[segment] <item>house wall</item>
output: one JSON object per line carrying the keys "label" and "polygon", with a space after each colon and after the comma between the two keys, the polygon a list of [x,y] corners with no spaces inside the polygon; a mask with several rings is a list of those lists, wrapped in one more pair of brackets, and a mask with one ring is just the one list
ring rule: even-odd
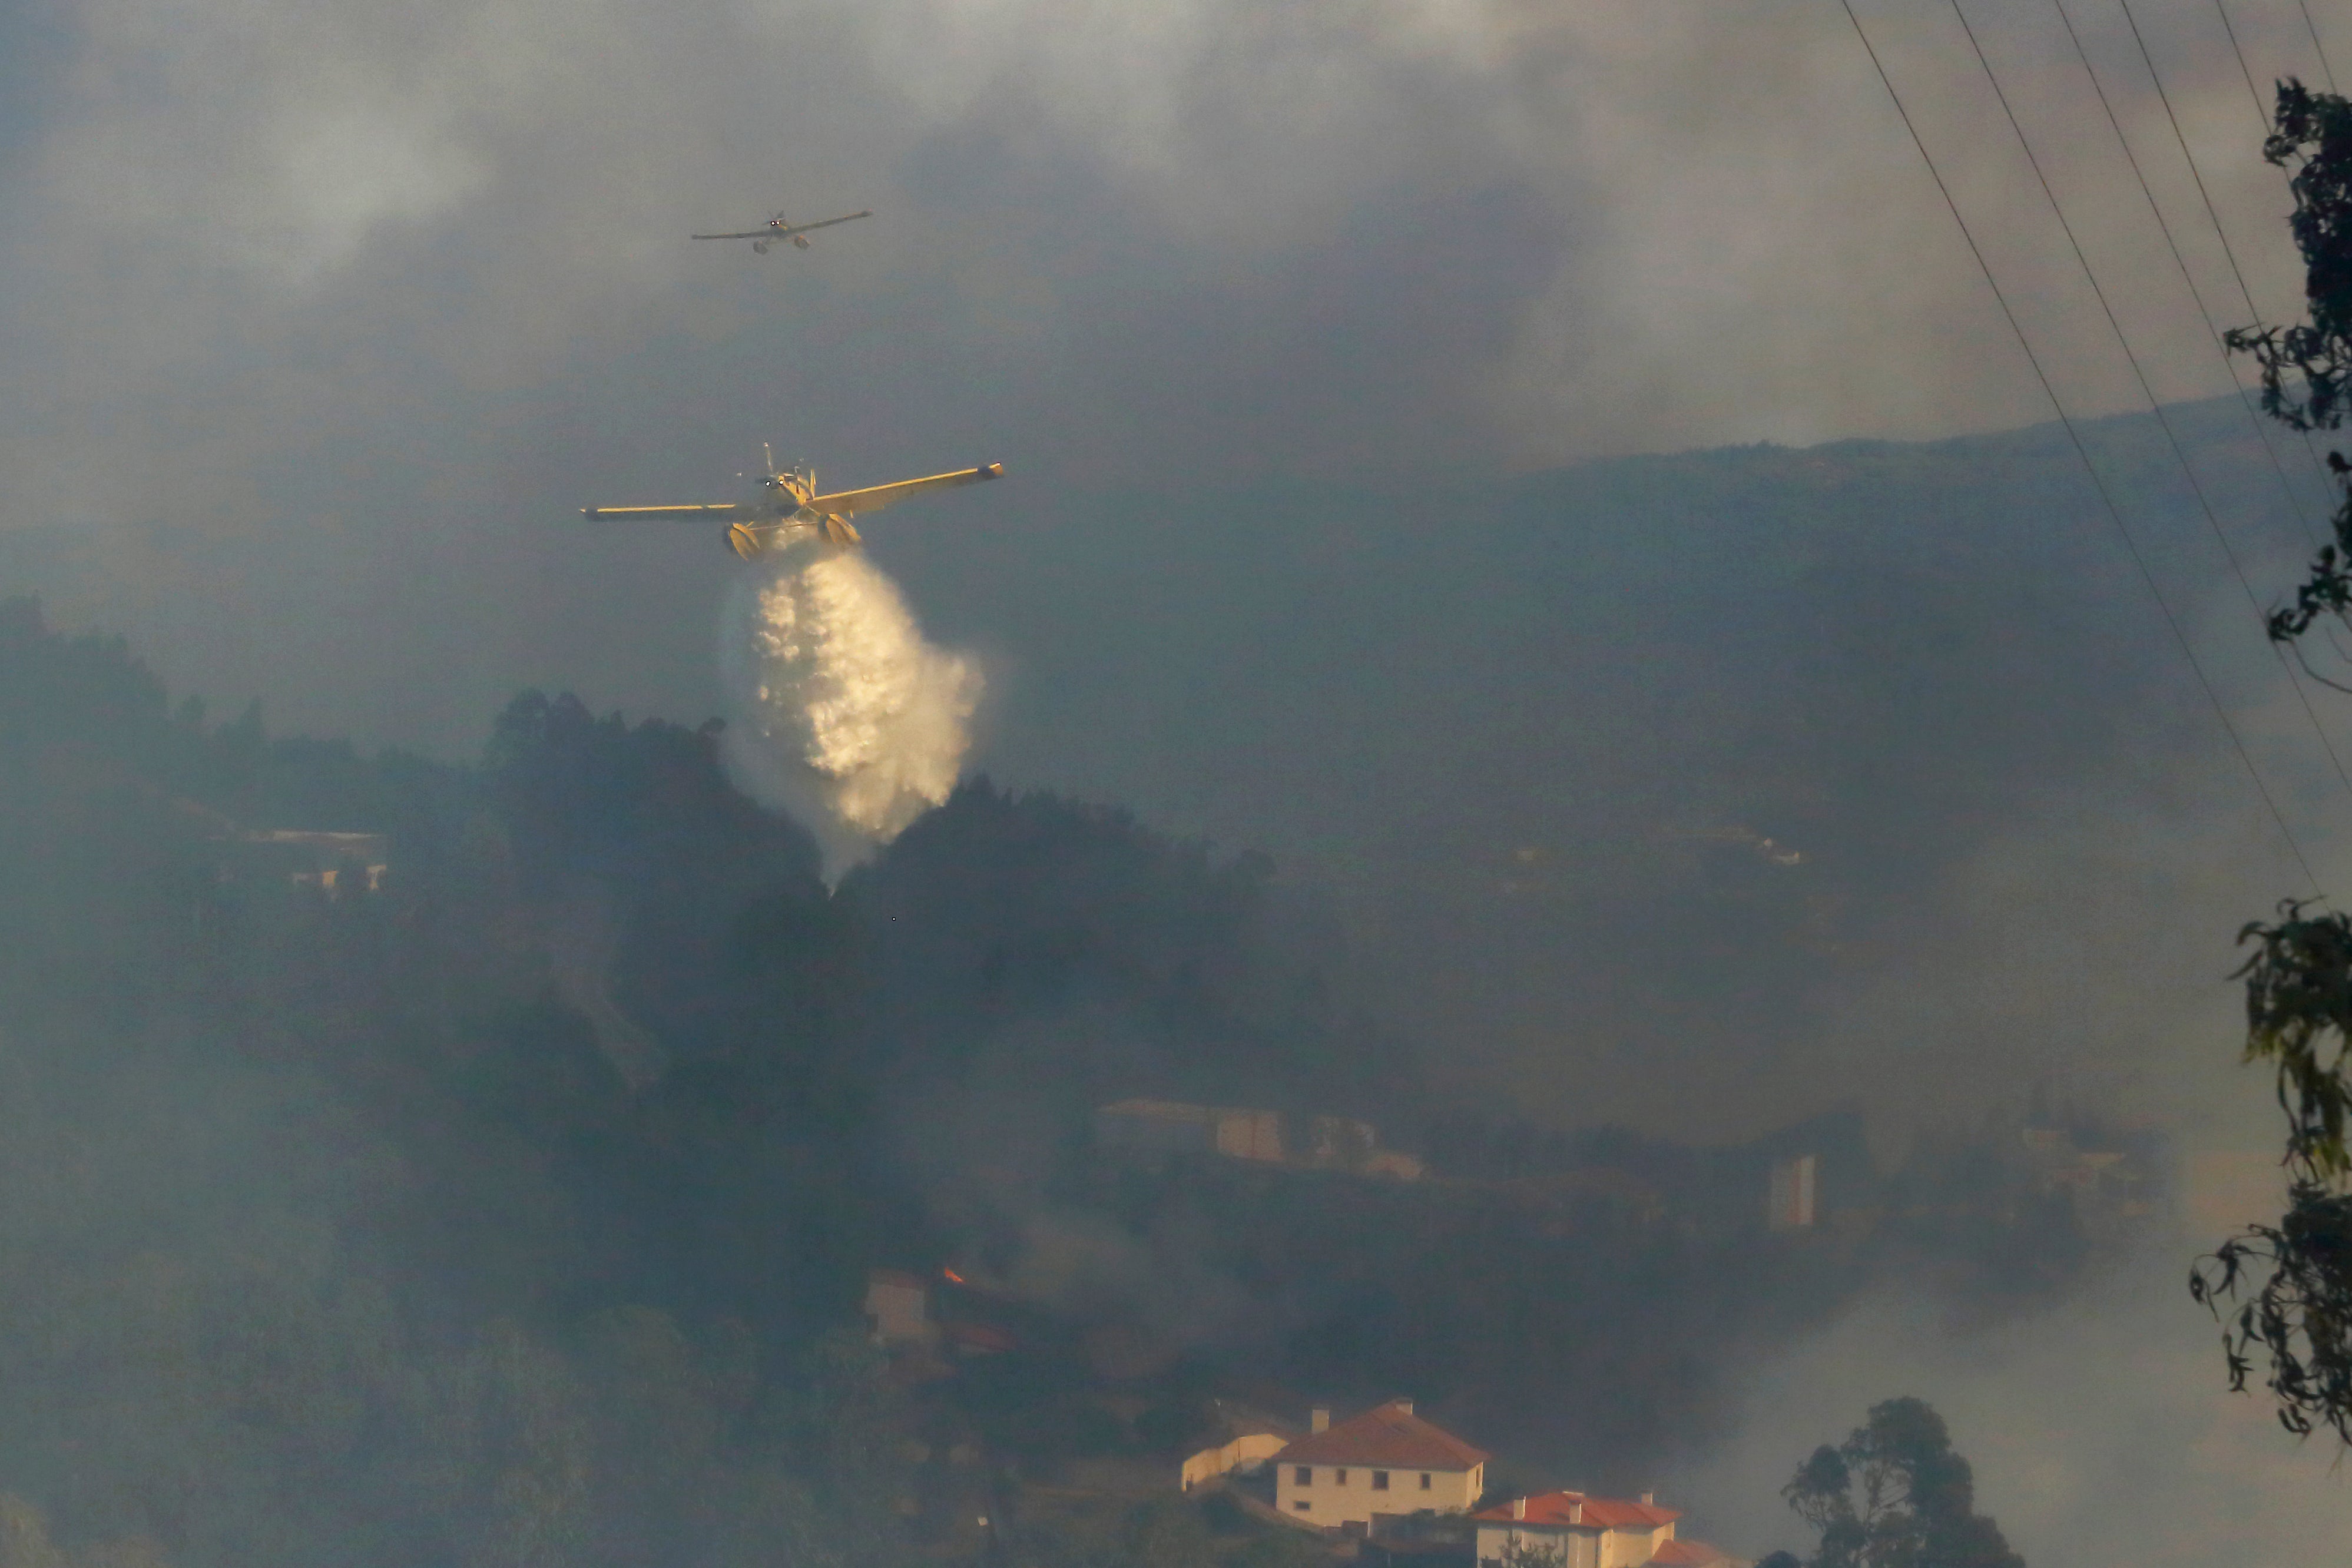
{"label": "house wall", "polygon": [[1216,1146],[1217,1130],[1214,1117],[1206,1108],[1162,1102],[1125,1102],[1097,1109],[1095,1119],[1097,1142],[1101,1146],[1142,1155],[1183,1155],[1213,1152]]}
{"label": "house wall", "polygon": [[[1467,1471],[1402,1469],[1378,1470],[1365,1467],[1301,1466],[1281,1463],[1277,1456],[1276,1500],[1279,1510],[1330,1529],[1349,1522],[1368,1524],[1373,1512],[1407,1513],[1424,1508],[1445,1512],[1467,1511],[1484,1490],[1483,1465]],[[1312,1479],[1303,1486],[1297,1479],[1301,1468],[1310,1471]],[[1381,1473],[1389,1477],[1385,1490],[1373,1484]],[[1430,1476],[1429,1490],[1421,1489],[1421,1476]]]}
{"label": "house wall", "polygon": [[1515,1541],[1535,1543],[1548,1548],[1569,1547],[1562,1568],[1637,1568],[1650,1561],[1661,1545],[1675,1535],[1672,1522],[1651,1531],[1627,1528],[1601,1529],[1517,1524],[1480,1524],[1477,1533],[1476,1556],[1481,1568],[1499,1563],[1505,1545]]}
{"label": "house wall", "polygon": [[1223,1109],[1215,1112],[1215,1151],[1228,1157],[1278,1162],[1284,1158],[1279,1113],[1268,1110]]}
{"label": "house wall", "polygon": [[912,1341],[928,1343],[938,1335],[937,1326],[928,1321],[928,1291],[923,1288],[885,1280],[870,1280],[865,1307],[873,1326],[876,1338],[885,1344]]}
{"label": "house wall", "polygon": [[1180,1484],[1181,1490],[1189,1490],[1205,1481],[1237,1469],[1245,1469],[1277,1454],[1290,1439],[1268,1433],[1253,1433],[1241,1436],[1220,1447],[1194,1453],[1182,1463]]}
{"label": "house wall", "polygon": [[1772,1230],[1803,1229],[1815,1224],[1816,1211],[1817,1161],[1815,1155],[1807,1155],[1774,1161],[1769,1173],[1768,1223]]}
{"label": "house wall", "polygon": [[1236,1159],[1279,1162],[1285,1158],[1280,1113],[1272,1110],[1202,1106],[1171,1102],[1127,1101],[1097,1109],[1097,1136],[1100,1146],[1149,1155],[1215,1154]]}
{"label": "house wall", "polygon": [[1673,1536],[1674,1525],[1670,1523],[1651,1531],[1620,1528],[1611,1529],[1601,1535],[1600,1559],[1595,1568],[1636,1568],[1649,1562],[1662,1543]]}
{"label": "house wall", "polygon": [[1480,1524],[1476,1537],[1476,1557],[1481,1568],[1500,1563],[1507,1544],[1523,1543],[1562,1552],[1562,1568],[1601,1568],[1600,1546],[1604,1531],[1539,1526]]}

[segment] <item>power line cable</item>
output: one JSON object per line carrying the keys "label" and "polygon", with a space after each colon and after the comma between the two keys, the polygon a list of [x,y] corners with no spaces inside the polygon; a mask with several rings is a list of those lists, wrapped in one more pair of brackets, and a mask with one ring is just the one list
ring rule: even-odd
{"label": "power line cable", "polygon": [[2322,72],[2331,93],[2338,91],[2326,48],[2318,34],[2306,0],[2297,0],[2297,5],[2315,47],[2315,50],[2322,68]]}
{"label": "power line cable", "polygon": [[[2271,110],[2255,85],[2239,38],[2227,13],[2225,0],[2212,0],[2253,102],[2263,136],[2267,139],[2273,128]],[[2315,446],[2307,429],[2299,432],[2315,465],[2319,461]]]}
{"label": "power line cable", "polygon": [[2253,79],[2243,51],[2226,8],[2225,0],[2213,0],[2214,6],[2236,58],[2265,135],[2270,131],[2270,113]]}
{"label": "power line cable", "polygon": [[[2263,314],[2253,301],[2243,272],[2194,155],[2188,143],[2169,96],[2129,0],[2117,0],[2197,189],[2203,206],[2245,305],[2251,324],[2259,324]],[[2324,488],[2332,490],[2309,432],[2302,432],[2304,444],[2316,477]],[[2270,126],[2265,117],[2264,127],[2266,136]]]}
{"label": "power line cable", "polygon": [[[2259,119],[2266,141],[2273,129],[2272,112],[2255,88],[2238,38],[2229,21],[2223,0],[2214,0],[2217,10],[2221,12],[2224,27],[2255,102]],[[2306,5],[2297,0],[2317,51],[2324,74],[2334,90],[2333,75]],[[2315,464],[2320,460],[2311,433],[2308,429],[2298,432]]]}
{"label": "power line cable", "polygon": [[[2253,102],[2263,136],[2267,139],[2273,128],[2271,112],[2254,82],[2240,40],[2227,13],[2225,0],[2214,0],[2214,5]],[[2315,465],[2320,461],[2308,430],[2299,432]]]}
{"label": "power line cable", "polygon": [[[1948,2],[2053,214],[2159,426],[2212,534],[2241,586],[2258,626],[2265,622],[2263,607],[2168,416],[2126,335],[2008,98],[1959,0]],[[2352,777],[2326,730],[2284,651],[2265,635],[2265,645],[2273,651],[2347,794],[2352,796]]]}
{"label": "power line cable", "polygon": [[2324,900],[2325,889],[2255,765],[2235,725],[2198,659],[2179,621],[2165,600],[2139,549],[2038,356],[1935,160],[1930,153],[1850,0],[1839,1],[1965,240],[2028,362],[2064,430],[2141,580],[2287,848],[2315,890]]}
{"label": "power line cable", "polygon": [[2214,345],[2251,426],[2278,480],[2284,497],[2315,549],[2321,544],[2320,535],[2302,500],[2288,479],[2263,418],[2259,416],[2252,392],[2238,380],[2235,362],[2189,267],[2177,238],[2156,197],[2063,0],[2052,0],[2166,244],[2168,249]]}

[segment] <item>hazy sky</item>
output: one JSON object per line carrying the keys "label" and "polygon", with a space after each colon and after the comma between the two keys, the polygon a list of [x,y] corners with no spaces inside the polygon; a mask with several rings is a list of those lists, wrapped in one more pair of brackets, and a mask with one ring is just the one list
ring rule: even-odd
{"label": "hazy sky", "polygon": [[[708,493],[751,462],[763,438],[848,482],[1000,457],[1017,482],[955,514],[974,528],[1058,496],[1269,475],[1429,476],[1433,464],[1538,467],[1601,453],[2001,428],[2045,411],[1837,5],[1383,2],[1356,6],[887,0],[850,4],[238,4],[54,0],[0,19],[14,79],[0,128],[0,322],[13,370],[0,413],[0,528],[68,530],[30,555],[61,619],[133,628],[175,676],[226,698],[261,693],[281,717],[413,743],[471,747],[498,693],[530,679],[640,708],[708,706],[707,611],[728,564],[692,538],[625,542],[576,525],[579,506]],[[2134,393],[1947,9],[1916,0],[1861,7],[2079,406],[2126,408]],[[1981,0],[1973,15],[2168,396],[2227,385],[2046,5]],[[2255,157],[2256,111],[2210,3],[2144,0],[2139,11],[2264,309],[2292,300],[2282,181]],[[2244,316],[2113,0],[2076,0],[2082,26],[2223,321]],[[871,206],[878,215],[789,256],[685,241],[688,230],[755,223],[779,205],[798,215]],[[2314,67],[2293,5],[2242,0],[2233,14],[2258,78]]]}
{"label": "hazy sky", "polygon": [[[2262,1088],[2231,1065],[2228,933],[2298,889],[2285,856],[2078,482],[2048,435],[1941,458],[1998,543],[1941,553],[1933,489],[1911,493],[1874,549],[1867,506],[1807,545],[1752,466],[1689,496],[1688,524],[1617,540],[1605,525],[1642,475],[1565,482],[1563,504],[1601,519],[1564,554],[1528,543],[1528,497],[1487,482],[1583,460],[1771,440],[1942,437],[2034,424],[2044,404],[1836,0],[46,0],[0,9],[0,591],[39,591],[66,624],[130,633],[175,685],[228,705],[262,697],[274,723],[469,755],[499,702],[526,684],[692,722],[718,706],[718,606],[735,566],[706,529],[635,531],[580,522],[577,508],[722,498],[770,439],[848,485],[1001,459],[1005,482],[877,524],[875,553],[994,691],[975,760],[1023,782],[1131,800],[1153,821],[1262,847],[1323,879],[1370,936],[1376,958],[1434,954],[1386,1005],[1534,1113],[1700,1134],[1748,1131],[1843,1092],[1900,1113],[1998,1101],[2048,1070],[2176,1121],[2192,1144],[2268,1134]],[[2084,1349],[2073,1382],[2007,1342],[1959,1370],[1899,1302],[1839,1332],[1802,1364],[1758,1370],[1759,1405],[1811,1388],[1802,1432],[1772,1421],[1691,1486],[1760,1546],[1772,1490],[1798,1452],[1856,1422],[1906,1371],[1949,1406],[1989,1505],[2053,1561],[2066,1521],[2116,1480],[2051,1389],[2112,1412],[2146,1369]],[[2138,405],[2095,306],[1946,5],[1856,0],[2062,390],[2084,413]],[[1969,12],[2161,395],[2194,398],[2230,385],[2045,0],[1973,0]],[[1704,943],[1666,963],[1641,944],[1689,935],[1622,915],[1681,831],[1795,834],[1843,880],[1790,941],[1844,956],[1794,978],[1774,956],[1711,968]],[[2210,0],[2137,1],[2258,309],[2291,309],[2284,178],[2259,162],[2257,110]],[[2158,565],[2324,875],[2348,820],[2199,525],[2147,478]],[[2216,317],[2247,316],[2115,0],[2067,0]],[[2218,1368],[2149,1350],[2164,1376],[2206,1379],[2143,1423],[2203,1441],[2211,1479],[2260,1475],[2263,1441],[2216,1416]],[[2319,74],[2293,0],[2233,0],[2256,82]],[[2244,1523],[2299,1550],[2326,1539],[2338,1494],[2300,1471]],[[758,256],[688,232],[872,208],[805,252]],[[2303,546],[2273,502],[2231,501],[2262,589],[2275,591]],[[2066,1321],[2063,1346],[2130,1334],[2141,1306],[2093,1301]],[[2268,483],[2215,426],[2233,498]],[[2352,18],[2311,5],[2339,60],[2352,61]],[[2138,1429],[2110,1421],[2115,1465],[2137,1475]],[[1550,918],[1496,893],[1522,866]],[[1523,505],[1507,540],[1480,507]]]}

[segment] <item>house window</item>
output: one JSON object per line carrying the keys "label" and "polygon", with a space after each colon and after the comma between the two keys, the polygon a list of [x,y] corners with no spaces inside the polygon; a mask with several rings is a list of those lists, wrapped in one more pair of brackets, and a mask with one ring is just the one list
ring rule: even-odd
{"label": "house window", "polygon": [[1346,1486],[1348,1479],[1348,1471],[1344,1469],[1337,1469],[1334,1475],[1334,1485]]}
{"label": "house window", "polygon": [[1311,1502],[1302,1500],[1294,1502],[1294,1511],[1301,1512],[1311,1511]]}
{"label": "house window", "polygon": [[1376,1470],[1372,1472],[1371,1484],[1373,1490],[1384,1490],[1389,1489],[1390,1474],[1386,1471]]}
{"label": "house window", "polygon": [[1426,1491],[1432,1490],[1432,1475],[1427,1472],[1421,1472],[1419,1479],[1420,1490]]}
{"label": "house window", "polygon": [[1295,1484],[1303,1487],[1312,1485],[1312,1466],[1295,1466]]}

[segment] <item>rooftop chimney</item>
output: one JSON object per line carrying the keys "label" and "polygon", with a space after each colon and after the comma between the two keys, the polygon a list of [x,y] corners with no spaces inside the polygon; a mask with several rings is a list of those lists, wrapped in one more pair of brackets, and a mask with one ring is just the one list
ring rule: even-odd
{"label": "rooftop chimney", "polygon": [[1527,1511],[1527,1499],[1522,1496],[1514,1499],[1511,1505],[1511,1517],[1515,1520],[1525,1520]]}
{"label": "rooftop chimney", "polygon": [[1640,1502],[1646,1507],[1654,1504],[1654,1492],[1651,1490],[1643,1490],[1640,1495]]}
{"label": "rooftop chimney", "polygon": [[1328,1406],[1318,1406],[1312,1407],[1310,1413],[1310,1434],[1318,1434],[1327,1430],[1329,1424],[1330,1412]]}
{"label": "rooftop chimney", "polygon": [[1583,1521],[1584,1502],[1580,1497],[1570,1504],[1570,1523],[1580,1525]]}
{"label": "rooftop chimney", "polygon": [[1410,1397],[1400,1397],[1391,1400],[1392,1406],[1403,1414],[1410,1416],[1414,1413],[1414,1400]]}

